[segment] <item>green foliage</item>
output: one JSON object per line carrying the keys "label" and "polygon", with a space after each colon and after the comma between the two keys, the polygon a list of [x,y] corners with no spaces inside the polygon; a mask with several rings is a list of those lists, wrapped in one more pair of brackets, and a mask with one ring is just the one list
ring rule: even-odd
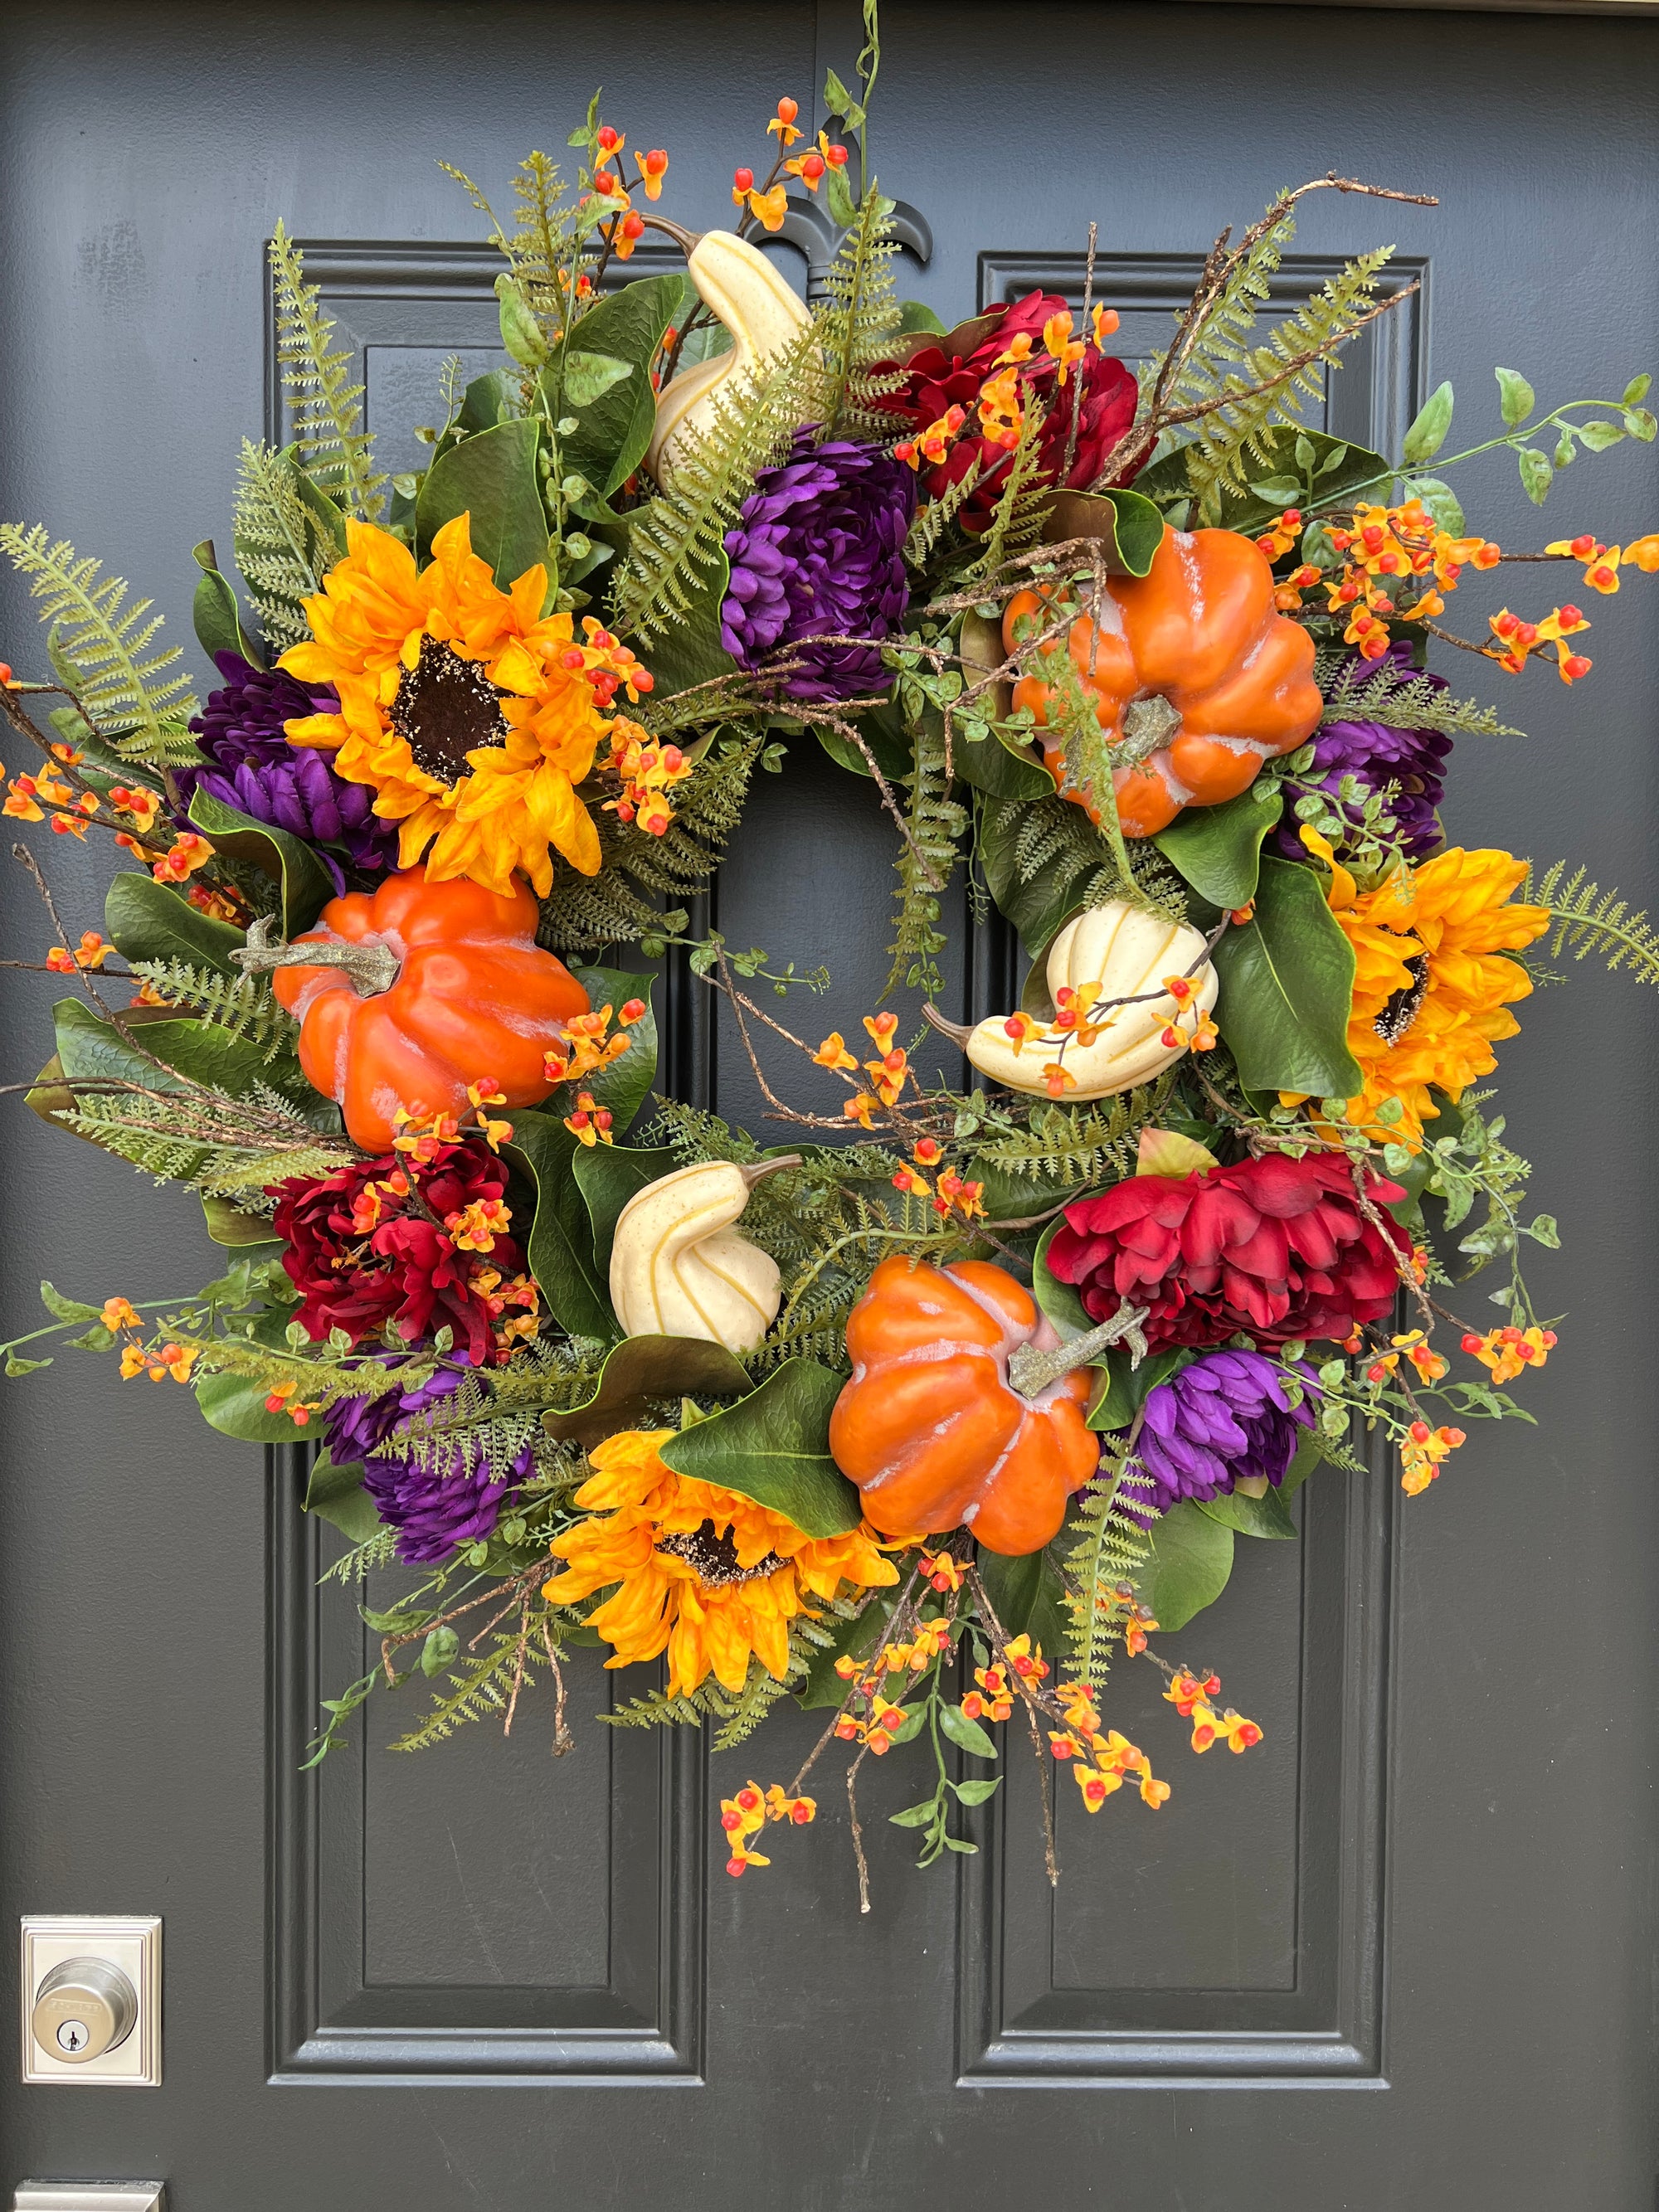
{"label": "green foliage", "polygon": [[1447,735],[1470,734],[1517,738],[1525,733],[1499,723],[1495,709],[1477,701],[1453,699],[1424,672],[1402,678],[1388,665],[1370,671],[1354,665],[1352,655],[1346,653],[1322,655],[1318,676],[1327,700],[1322,720],[1371,720],[1400,729],[1429,728]]}
{"label": "green foliage", "polygon": [[1356,963],[1352,948],[1330,912],[1316,874],[1298,864],[1270,859],[1261,861],[1254,919],[1224,932],[1212,955],[1222,986],[1216,1012],[1218,1025],[1247,1088],[1347,1098],[1360,1091],[1362,1074],[1346,1042]]}
{"label": "green foliage", "polygon": [[131,962],[134,975],[152,985],[169,1005],[184,1006],[224,1029],[234,1037],[247,1036],[269,1047],[268,1059],[293,1049],[299,1035],[299,1024],[276,1000],[267,976],[226,975],[176,957],[165,959],[140,959]]}
{"label": "green foliage", "polygon": [[198,757],[185,725],[197,707],[185,676],[168,673],[181,658],[180,647],[154,648],[163,617],[149,614],[154,603],[146,599],[124,607],[128,586],[119,577],[100,578],[100,562],[77,556],[69,540],[49,541],[44,527],[0,524],[0,550],[28,580],[31,597],[42,603],[40,619],[52,626],[49,641],[54,665],[102,735],[123,757],[161,763]]}
{"label": "green foliage", "polygon": [[936,498],[922,506],[915,515],[903,548],[906,561],[915,568],[924,569],[980,481],[980,464],[976,456],[966,471]]}
{"label": "green foliage", "polygon": [[486,1650],[447,1676],[449,1686],[416,1727],[391,1743],[390,1750],[414,1753],[449,1739],[458,1727],[506,1711],[517,1687],[532,1686],[546,1664],[544,1655],[537,1653],[516,1629],[494,1632]]}
{"label": "green foliage", "polygon": [[[896,861],[899,879],[890,966],[884,997],[902,983],[937,995],[944,988],[936,957],[947,941],[939,926],[943,894],[959,860],[958,842],[968,827],[968,811],[949,794],[943,716],[923,707],[914,721],[912,769],[904,781],[906,836],[901,842]],[[922,693],[940,680],[917,674],[901,679],[901,700],[910,688]],[[949,682],[959,690],[960,676],[951,676]]]}
{"label": "green foliage", "polygon": [[325,574],[340,551],[325,515],[303,497],[297,465],[289,454],[244,438],[233,512],[237,564],[268,643],[277,652],[310,635],[301,602],[320,592]]}
{"label": "green foliage", "polygon": [[684,929],[688,917],[681,904],[705,889],[741,816],[748,786],[766,741],[759,732],[717,738],[689,780],[674,792],[674,820],[661,837],[650,836],[635,825],[618,825],[613,814],[596,813],[603,860],[599,872],[592,878],[562,869],[543,908],[541,940],[561,951],[635,942]]}
{"label": "green foliage", "polygon": [[1044,410],[1027,386],[1018,440],[1012,453],[990,520],[977,544],[976,556],[966,574],[971,580],[996,577],[1007,560],[1036,546],[1053,503],[1052,488],[1038,481],[1042,465],[1042,435],[1046,418]]}
{"label": "green foliage", "polygon": [[1075,1539],[1063,1562],[1067,1584],[1065,1603],[1069,1614],[1068,1642],[1077,1675],[1098,1689],[1104,1681],[1111,1647],[1119,1632],[1112,1593],[1118,1583],[1134,1580],[1148,1554],[1147,1535],[1125,1505],[1124,1490],[1136,1496],[1152,1486],[1119,1445],[1109,1441],[1099,1468],[1074,1504],[1066,1531]]}
{"label": "green foliage", "polygon": [[661,635],[689,617],[701,584],[725,562],[723,541],[760,471],[775,463],[801,421],[810,420],[821,402],[817,326],[809,325],[787,349],[717,398],[708,432],[678,457],[672,483],[634,517],[628,558],[614,586],[613,613],[619,628],[644,640]]}
{"label": "green foliage", "polygon": [[1615,893],[1603,894],[1582,866],[1568,876],[1565,861],[1551,865],[1535,890],[1523,890],[1522,897],[1547,908],[1557,927],[1550,945],[1551,957],[1570,953],[1579,962],[1594,951],[1611,972],[1627,966],[1642,981],[1659,988],[1659,937],[1643,910],[1631,911],[1628,902]]}
{"label": "green foliage", "polygon": [[[836,1643],[835,1631],[804,1616],[797,1616],[788,1626],[789,1650],[786,1674],[781,1681],[772,1675],[757,1656],[751,1656],[748,1675],[740,1692],[729,1692],[712,1674],[690,1694],[672,1697],[661,1690],[628,1700],[601,1717],[610,1725],[624,1728],[714,1723],[714,1749],[730,1750],[747,1741],[779,1700],[804,1686],[813,1656]],[[853,1619],[857,1607],[840,1599],[829,1602],[814,1599],[814,1609],[837,1622]]]}
{"label": "green foliage", "polygon": [[668,1439],[661,1448],[662,1461],[678,1474],[736,1492],[781,1515],[814,1538],[831,1538],[859,1527],[858,1493],[841,1474],[828,1448],[829,1423],[843,1378],[812,1361],[796,1358],[780,1365],[757,1390]]}
{"label": "green foliage", "polygon": [[822,417],[824,437],[891,436],[893,417],[872,404],[903,386],[902,372],[877,372],[874,366],[892,347],[900,318],[894,283],[894,262],[899,249],[891,234],[894,204],[872,186],[865,194],[855,220],[843,237],[826,277],[827,304],[819,315],[819,334],[827,374]]}
{"label": "green foliage", "polygon": [[291,1103],[269,1086],[256,1083],[247,1095],[236,1097],[204,1085],[167,1093],[79,1091],[74,1106],[58,1110],[54,1118],[160,1181],[178,1181],[212,1195],[234,1196],[242,1206],[269,1212],[275,1202],[263,1196],[266,1187],[292,1176],[322,1176],[354,1158],[350,1147],[322,1136]]}
{"label": "green foliage", "polygon": [[[445,161],[438,165],[464,188],[475,208],[488,217],[492,226],[489,241],[508,262],[513,283],[537,325],[544,359],[563,336],[567,291],[576,249],[572,213],[562,206],[567,189],[552,159],[540,151],[532,151],[520,165],[513,178],[513,227],[509,232],[497,218],[486,196],[467,174]],[[534,368],[523,380],[526,404],[534,392]]]}
{"label": "green foliage", "polygon": [[1033,1100],[1026,1127],[990,1139],[976,1155],[976,1164],[1018,1179],[1072,1189],[1113,1182],[1133,1172],[1139,1131],[1167,1109],[1174,1078],[1167,1075],[1154,1085],[1142,1085],[1098,1103],[1071,1105]]}
{"label": "green foliage", "polygon": [[380,514],[386,477],[373,471],[372,437],[362,427],[363,385],[349,383],[351,354],[330,343],[336,325],[321,309],[319,289],[304,282],[302,257],[279,220],[269,251],[276,293],[278,368],[299,458],[323,490],[362,520],[374,521]]}

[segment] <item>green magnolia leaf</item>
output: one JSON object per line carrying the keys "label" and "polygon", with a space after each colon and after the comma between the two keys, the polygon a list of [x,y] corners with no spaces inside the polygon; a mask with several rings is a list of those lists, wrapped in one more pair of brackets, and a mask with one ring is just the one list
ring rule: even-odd
{"label": "green magnolia leaf", "polygon": [[1138,490],[1115,489],[1094,494],[1064,491],[1054,499],[1043,534],[1050,543],[1084,538],[1100,540],[1104,547],[1107,568],[1141,577],[1148,574],[1165,530],[1163,514],[1152,500]]}
{"label": "green magnolia leaf", "polygon": [[[1054,781],[1031,744],[1028,731],[1010,729],[988,716],[974,735],[975,725],[957,720],[953,729],[952,768],[954,775],[963,782],[993,798],[1021,800],[1041,799],[1054,793]],[[908,760],[903,773],[910,772]]]}
{"label": "green magnolia leaf", "polygon": [[1534,504],[1541,506],[1547,499],[1553,483],[1554,471],[1549,458],[1536,448],[1522,448],[1518,451],[1517,459],[1521,480],[1528,497]]}
{"label": "green magnolia leaf", "polygon": [[435,458],[421,484],[416,511],[418,546],[423,555],[441,526],[461,514],[468,515],[471,550],[489,566],[498,586],[504,591],[533,566],[548,566],[549,531],[538,486],[536,461],[542,432],[538,421],[523,419],[502,422],[459,442]]}
{"label": "green magnolia leaf", "polygon": [[905,334],[920,333],[944,335],[945,327],[938,315],[932,308],[919,301],[908,301],[901,303],[899,310],[899,330]]}
{"label": "green magnolia leaf", "polygon": [[958,1705],[941,1702],[939,1710],[939,1723],[942,1733],[962,1749],[981,1759],[994,1759],[999,1756],[994,1741],[981,1724],[965,1714]]}
{"label": "green magnolia leaf", "polygon": [[1351,1097],[1361,1089],[1362,1074],[1346,1042],[1355,972],[1355,955],[1326,903],[1317,875],[1298,864],[1268,859],[1261,862],[1254,920],[1225,931],[1212,955],[1221,984],[1214,1017],[1249,1090],[1285,1091],[1321,1097]]}
{"label": "green magnolia leaf", "polygon": [[672,1401],[686,1396],[734,1397],[750,1390],[751,1378],[737,1358],[722,1346],[702,1340],[659,1335],[628,1337],[607,1356],[593,1397],[568,1412],[548,1411],[542,1415],[543,1429],[556,1438],[575,1441],[590,1449],[610,1436],[643,1423],[652,1401]]}
{"label": "green magnolia leaf", "polygon": [[635,1148],[599,1145],[577,1149],[572,1168],[586,1205],[592,1228],[596,1267],[607,1280],[616,1224],[629,1201],[648,1185],[673,1172],[684,1164],[678,1154],[667,1148]]}
{"label": "green magnolia leaf", "polygon": [[262,1245],[273,1247],[281,1242],[269,1218],[246,1212],[222,1196],[204,1194],[201,1200],[207,1231],[211,1239],[223,1247],[236,1249]]}
{"label": "green magnolia leaf", "polygon": [[[266,1048],[246,1037],[235,1037],[218,1024],[163,1013],[161,1018],[141,1023],[128,1017],[144,1048],[165,1065],[158,1066],[82,1000],[64,999],[53,1006],[58,1073],[73,1078],[116,1078],[162,1092],[204,1083],[240,1097],[260,1080],[283,1091],[303,1112],[313,1127],[332,1132],[339,1127],[338,1109],[312,1090],[291,1057],[266,1061]],[[43,1090],[30,1094],[31,1103],[46,1094]]]}
{"label": "green magnolia leaf", "polygon": [[[558,441],[560,473],[583,475],[607,501],[639,467],[654,428],[655,398],[648,371],[669,325],[679,322],[691,288],[683,274],[666,274],[630,283],[598,301],[576,325],[581,348],[550,360],[540,380],[550,421],[575,415],[579,427]],[[620,375],[586,369],[576,365],[601,360],[623,366]]]}
{"label": "green magnolia leaf", "polygon": [[1464,534],[1466,526],[1463,507],[1451,487],[1440,479],[1425,477],[1411,478],[1408,487],[1410,493],[1420,499],[1439,527],[1456,537]]}
{"label": "green magnolia leaf", "polygon": [[495,368],[481,374],[466,386],[454,428],[467,436],[494,427],[499,422],[516,419],[521,412],[519,380],[509,369]]}
{"label": "green magnolia leaf", "polygon": [[1101,1365],[1102,1381],[1085,1417],[1090,1428],[1104,1433],[1126,1428],[1132,1421],[1152,1389],[1190,1361],[1187,1349],[1176,1346],[1150,1353],[1137,1368],[1131,1364],[1131,1354],[1120,1347],[1110,1348]]}
{"label": "green magnolia leaf", "polygon": [[504,272],[496,276],[495,287],[499,303],[499,322],[502,344],[514,361],[527,369],[539,369],[548,356],[547,344],[536,318],[521,289],[510,275]]}
{"label": "green magnolia leaf", "polygon": [[1260,1498],[1237,1492],[1198,1503],[1200,1511],[1237,1533],[1257,1538],[1294,1539],[1298,1533],[1293,1518],[1279,1492],[1270,1487]]}
{"label": "green magnolia leaf", "polygon": [[613,1117],[612,1139],[623,1139],[651,1093],[657,1071],[659,1041],[652,997],[653,975],[603,967],[573,966],[571,972],[581,984],[595,1010],[609,1004],[618,1016],[623,1006],[636,998],[646,1004],[647,1014],[626,1030],[629,1048],[597,1073],[556,1091],[544,1110],[561,1115],[570,1110],[575,1090],[587,1091]]}
{"label": "green magnolia leaf", "polygon": [[836,1468],[827,1443],[830,1418],[842,1386],[842,1378],[811,1360],[798,1358],[784,1362],[760,1388],[730,1408],[673,1437],[662,1449],[661,1458],[678,1473],[730,1488],[783,1515],[811,1536],[825,1538],[848,1532],[860,1525],[860,1495]]}
{"label": "green magnolia leaf", "polygon": [[221,853],[253,866],[282,888],[283,935],[291,939],[313,925],[324,905],[335,896],[333,882],[311,846],[285,830],[257,821],[225,805],[198,787],[191,801],[188,819]]}
{"label": "green magnolia leaf", "polygon": [[596,1263],[591,1222],[574,1172],[574,1156],[582,1149],[577,1138],[551,1115],[516,1109],[512,1116],[514,1135],[507,1154],[535,1184],[538,1200],[527,1246],[531,1271],[554,1317],[568,1333],[610,1344],[622,1335],[609,1307],[604,1279]]}
{"label": "green magnolia leaf", "polygon": [[[719,612],[729,586],[729,562],[723,550],[714,562],[687,564],[680,573],[689,604],[684,621],[673,623],[649,646],[648,664],[653,680],[653,699],[664,698],[736,671],[736,663],[720,642]],[[643,507],[629,518],[631,525],[650,510]]]}
{"label": "green magnolia leaf", "polygon": [[1051,1547],[1019,1557],[1007,1557],[981,1548],[977,1552],[977,1565],[996,1615],[1011,1638],[1026,1633],[1051,1658],[1066,1651],[1069,1620],[1065,1606],[1066,1581]]}
{"label": "green magnolia leaf", "polygon": [[239,606],[233,587],[217,568],[212,540],[204,540],[192,548],[193,556],[204,572],[198,583],[192,604],[192,618],[198,641],[210,658],[222,652],[236,653],[258,669],[265,665],[264,653],[242,628]]}
{"label": "green magnolia leaf", "polygon": [[1176,1632],[1222,1594],[1229,1577],[1233,1560],[1234,1531],[1203,1512],[1190,1500],[1182,1500],[1161,1516],[1148,1532],[1152,1555],[1134,1573],[1143,1601],[1150,1607],[1163,1632]]}
{"label": "green magnolia leaf", "polygon": [[1402,459],[1409,465],[1416,466],[1431,460],[1442,446],[1449,429],[1453,413],[1453,387],[1449,381],[1443,382],[1430,396],[1407,430],[1401,447]]}
{"label": "green magnolia leaf", "polygon": [[179,960],[234,979],[240,973],[228,956],[246,943],[245,932],[200,913],[180,892],[139,871],[125,871],[112,877],[106,896],[105,930],[118,951],[128,962]]}
{"label": "green magnolia leaf", "polygon": [[[1243,494],[1227,487],[1221,493],[1221,520],[1224,526],[1250,535],[1258,534],[1291,503],[1322,509],[1350,506],[1356,496],[1378,497],[1384,493],[1395,473],[1389,463],[1375,453],[1317,431],[1298,432],[1286,424],[1263,432],[1264,481],[1295,483],[1294,496],[1260,497],[1253,489]],[[1139,476],[1136,487],[1166,507],[1192,496],[1187,472],[1189,447],[1179,447]],[[1304,500],[1299,477],[1307,473],[1295,460],[1298,437],[1312,450],[1316,494],[1312,502]]]}
{"label": "green magnolia leaf", "polygon": [[1517,372],[1498,366],[1493,371],[1499,387],[1502,417],[1507,427],[1514,428],[1523,422],[1533,411],[1535,404],[1534,391],[1529,382]]}
{"label": "green magnolia leaf", "polygon": [[1279,1487],[1278,1495],[1281,1502],[1286,1504],[1325,1458],[1322,1438],[1316,1431],[1304,1435]]}
{"label": "green magnolia leaf", "polygon": [[1236,908],[1246,905],[1256,896],[1261,844],[1268,830],[1276,825],[1283,811],[1283,793],[1273,788],[1259,799],[1254,786],[1234,799],[1218,805],[1188,807],[1152,840],[1196,892],[1218,908]]}
{"label": "green magnolia leaf", "polygon": [[[204,1419],[217,1431],[239,1440],[261,1443],[303,1442],[304,1433],[286,1413],[270,1413],[265,1407],[268,1388],[244,1376],[224,1373],[203,1375],[193,1384],[198,1405]],[[360,1477],[362,1470],[356,1468],[352,1473]]]}
{"label": "green magnolia leaf", "polygon": [[1044,1228],[1034,1255],[1032,1294],[1040,1310],[1066,1338],[1083,1334],[1095,1325],[1074,1286],[1054,1277],[1047,1265],[1047,1254],[1055,1235],[1065,1224],[1063,1215],[1059,1215]]}

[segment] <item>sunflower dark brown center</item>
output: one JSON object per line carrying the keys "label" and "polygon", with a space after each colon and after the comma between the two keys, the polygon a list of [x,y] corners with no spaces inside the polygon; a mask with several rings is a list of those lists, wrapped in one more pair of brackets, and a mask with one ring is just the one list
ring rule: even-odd
{"label": "sunflower dark brown center", "polygon": [[1391,994],[1374,1018],[1374,1030],[1381,1040],[1390,1048],[1397,1044],[1409,1030],[1423,1004],[1428,984],[1428,963],[1426,956],[1420,953],[1407,957],[1404,963],[1413,979],[1412,983]]}
{"label": "sunflower dark brown center", "polygon": [[717,1532],[712,1521],[705,1520],[695,1531],[666,1534],[654,1547],[659,1553],[670,1553],[688,1562],[704,1585],[713,1587],[742,1583],[771,1574],[783,1563],[770,1551],[761,1560],[746,1567],[739,1564],[736,1546],[729,1532]]}
{"label": "sunflower dark brown center", "polygon": [[478,665],[463,659],[449,645],[428,635],[422,635],[416,665],[403,673],[389,715],[392,728],[408,744],[417,767],[450,784],[466,775],[470,750],[501,744],[507,732],[500,702],[508,695],[489,680]]}

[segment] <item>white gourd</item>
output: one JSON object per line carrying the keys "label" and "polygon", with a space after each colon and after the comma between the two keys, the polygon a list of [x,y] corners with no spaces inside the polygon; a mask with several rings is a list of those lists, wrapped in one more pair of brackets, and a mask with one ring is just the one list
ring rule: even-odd
{"label": "white gourd", "polygon": [[779,1168],[799,1164],[796,1155],[746,1168],[718,1161],[685,1167],[647,1186],[628,1202],[617,1222],[610,1270],[611,1303],[626,1335],[664,1334],[714,1341],[739,1353],[760,1344],[781,1304],[781,1272],[770,1255],[732,1230],[757,1179]]}
{"label": "white gourd", "polygon": [[[1049,993],[1057,1006],[1061,987],[1085,992],[1083,1005],[1159,993],[1147,1003],[1117,1006],[1103,1017],[1093,1044],[1066,1043],[1062,1065],[1076,1082],[1063,1093],[1066,1099],[1087,1100],[1111,1095],[1149,1080],[1182,1054],[1194,1026],[1194,1009],[1207,1013],[1216,1002],[1219,985],[1213,964],[1207,963],[1193,977],[1194,991],[1184,1014],[1158,986],[1165,977],[1184,974],[1204,952],[1205,938],[1194,928],[1118,899],[1085,912],[1058,933],[1048,952],[1046,973]],[[1060,1057],[1061,1039],[1032,1040],[1017,1054],[1000,1016],[981,1021],[965,1042],[966,1054],[975,1068],[1012,1089],[1037,1096],[1047,1093],[1046,1070]],[[1164,1032],[1173,1024],[1182,1039],[1174,1048],[1163,1042]]]}
{"label": "white gourd", "polygon": [[687,267],[701,298],[732,335],[732,348],[675,376],[658,398],[654,430],[646,459],[652,473],[660,483],[669,481],[680,451],[709,428],[722,386],[784,350],[811,320],[808,309],[779,270],[759,250],[732,233],[717,229],[703,234],[689,253]]}

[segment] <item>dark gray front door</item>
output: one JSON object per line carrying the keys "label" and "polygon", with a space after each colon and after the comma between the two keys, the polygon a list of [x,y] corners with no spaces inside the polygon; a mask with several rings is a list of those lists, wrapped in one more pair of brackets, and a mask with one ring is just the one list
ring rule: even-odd
{"label": "dark gray front door", "polygon": [[[1629,2211],[1654,2201],[1654,1419],[1649,1013],[1626,986],[1585,971],[1534,1000],[1505,1060],[1510,1133],[1568,1237],[1537,1284],[1565,1340],[1530,1398],[1542,1425],[1478,1436],[1427,1497],[1403,1507],[1390,1474],[1312,1485],[1297,1544],[1248,1546],[1200,1650],[1268,1733],[1249,1761],[1185,1761],[1163,1812],[1088,1822],[1062,1805],[1059,1895],[1045,1884],[1030,1778],[1019,1766],[975,1856],[919,1876],[884,1814],[915,1795],[889,1760],[868,1791],[875,1904],[860,1919],[839,1801],[740,1885],[718,1869],[712,1802],[756,1767],[787,1776],[810,1718],[711,1765],[700,1741],[582,1727],[575,1755],[551,1762],[548,1711],[528,1705],[507,1745],[477,1727],[415,1759],[386,1753],[396,1708],[317,1778],[297,1772],[319,1698],[363,1669],[349,1607],[295,1509],[295,1467],[214,1437],[184,1395],[82,1365],[70,1392],[9,1384],[3,1405],[4,1910],[166,1916],[165,2086],[137,2092],[7,2087],[1,2178],[166,2176],[181,2212],[539,2212],[539,2207],[1146,2207],[1146,2212]],[[0,511],[69,537],[155,598],[185,638],[193,540],[226,538],[237,441],[265,428],[270,375],[262,244],[282,214],[365,358],[371,420],[392,449],[428,411],[441,357],[491,348],[491,269],[436,155],[498,185],[530,146],[557,151],[596,82],[641,144],[666,143],[685,218],[714,223],[776,99],[849,70],[853,9],[791,0],[762,5],[107,4],[59,0],[5,25]],[[1656,25],[1607,16],[1246,6],[889,5],[875,152],[883,182],[927,216],[935,252],[910,287],[953,319],[985,298],[1078,286],[1090,218],[1131,348],[1147,345],[1205,244],[1287,183],[1331,169],[1443,197],[1439,213],[1317,199],[1297,244],[1316,265],[1393,234],[1424,291],[1331,393],[1328,419],[1376,444],[1443,376],[1474,416],[1501,360],[1555,399],[1621,386],[1656,353]],[[1529,742],[1463,740],[1453,835],[1547,858],[1568,853],[1651,902],[1659,633],[1640,578],[1599,629],[1591,684],[1517,688],[1471,664]],[[717,903],[728,937],[834,970],[838,1008],[868,1005],[884,970],[890,843],[871,791],[799,752],[760,785]],[[205,1261],[194,1205],[40,1127],[13,1102],[3,1141],[7,1334],[25,1327],[42,1273],[82,1296],[188,1289]],[[1573,471],[1540,526],[1505,463],[1468,485],[1471,515],[1506,545],[1590,528],[1622,541],[1659,520],[1654,449],[1626,446]],[[668,1058],[675,1085],[764,1129],[741,1054],[684,1007]],[[7,1080],[29,1075],[45,1051],[46,983],[6,980]],[[960,1011],[994,1005],[1007,948],[956,913]],[[7,957],[40,958],[43,924],[20,872],[0,909]],[[50,854],[69,913],[94,921],[102,884],[67,839]],[[8,578],[0,647],[22,668],[38,653],[32,610]],[[1127,1731],[1159,1728],[1131,1674],[1114,1689]],[[572,1684],[579,1713],[609,1694],[597,1666]]]}

